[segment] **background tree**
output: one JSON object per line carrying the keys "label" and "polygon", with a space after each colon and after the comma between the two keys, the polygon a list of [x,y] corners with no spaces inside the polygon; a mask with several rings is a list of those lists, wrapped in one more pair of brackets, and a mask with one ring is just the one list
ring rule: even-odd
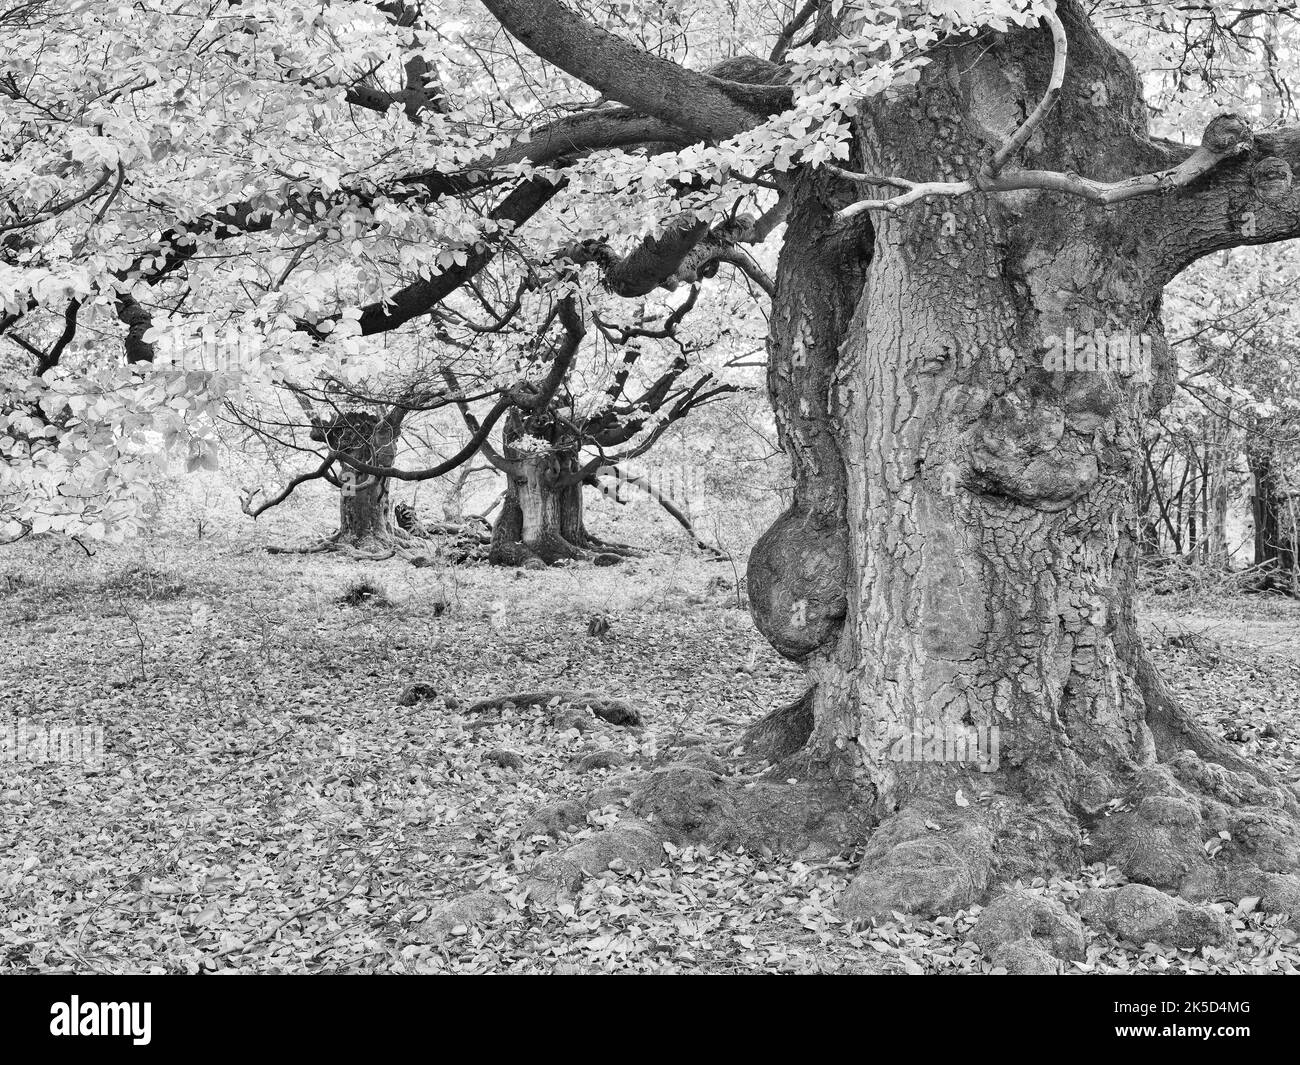
{"label": "background tree", "polygon": [[[423,342],[405,353],[392,343],[376,375],[352,386],[331,377],[303,386],[270,389],[247,409],[232,409],[233,421],[277,447],[311,449],[311,466],[259,501],[261,489],[248,491],[244,510],[257,517],[312,479],[327,479],[340,487],[340,534],[307,551],[342,546],[374,555],[412,548],[414,561],[425,557],[392,522],[390,485],[423,482],[447,475],[479,456],[505,475],[505,487],[488,558],[504,564],[630,553],[629,549],[594,538],[583,524],[582,489],[619,485],[649,494],[699,541],[689,519],[672,496],[674,477],[636,475],[635,467],[683,418],[703,406],[756,384],[752,365],[733,367],[731,353],[761,344],[762,317],[747,284],[720,281],[702,301],[699,284],[659,300],[629,300],[592,290],[582,298],[519,291],[507,306],[482,298],[478,320],[455,300],[442,303]],[[418,446],[397,462],[400,434],[417,422],[455,408],[465,428],[431,461],[417,461]],[[446,534],[466,529],[421,525]],[[499,425],[502,445],[494,446]]]}

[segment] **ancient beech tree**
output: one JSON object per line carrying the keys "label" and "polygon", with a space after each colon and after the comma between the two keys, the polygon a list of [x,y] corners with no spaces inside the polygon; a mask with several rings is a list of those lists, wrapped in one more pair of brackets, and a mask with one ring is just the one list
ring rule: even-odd
{"label": "ancient beech tree", "polygon": [[[795,504],[762,538],[749,562],[751,604],[760,628],[781,653],[806,665],[811,694],[753,734],[784,757],[774,777],[801,783],[768,791],[767,829],[797,836],[872,826],[863,864],[844,904],[852,914],[965,906],[1008,877],[1076,867],[1083,856],[1111,861],[1133,879],[1187,895],[1258,894],[1271,909],[1300,909],[1296,796],[1208,735],[1168,693],[1135,632],[1133,496],[1143,419],[1169,399],[1173,367],[1160,316],[1161,289],[1194,260],[1224,248],[1300,237],[1300,196],[1290,177],[1300,161],[1300,130],[1255,133],[1236,115],[1216,117],[1191,148],[1153,138],[1133,63],[1099,33],[1080,2],[1035,5],[1038,23],[939,37],[915,79],[859,102],[844,164],[794,166],[783,176],[790,209],[775,294],[768,383],[798,482]],[[756,127],[782,103],[653,58],[548,0],[483,0],[518,41],[626,106],[712,141]],[[959,762],[890,759],[885,738],[921,726],[1001,729],[1000,763],[986,774]],[[1105,336],[1101,362],[1062,364],[1061,337]],[[817,16],[819,39],[833,41],[841,26],[830,3]],[[1223,831],[1229,840],[1211,860],[1204,843]],[[691,804],[650,802],[665,818]],[[815,805],[795,796],[801,788],[823,795]]]}
{"label": "ancient beech tree", "polygon": [[[1144,421],[1170,400],[1175,368],[1161,318],[1161,292],[1184,268],[1215,251],[1300,237],[1300,132],[1224,114],[1199,124],[1192,147],[1153,135],[1138,69],[1081,0],[913,0],[887,6],[828,0],[799,4],[764,59],[734,55],[757,23],[748,10],[700,16],[719,38],[696,70],[650,51],[556,0],[481,0],[520,71],[509,84],[519,93],[550,78],[599,92],[599,99],[569,108],[558,90],[527,130],[498,122],[514,106],[491,69],[463,94],[438,64],[464,72],[484,50],[457,44],[457,33],[483,29],[478,7],[424,55],[406,54],[412,24],[436,37],[418,4],[277,5],[244,0],[244,22],[194,50],[192,30],[158,12],[116,41],[119,53],[165,33],[194,62],[238,54],[279,104],[250,110],[243,80],[211,95],[249,128],[238,150],[178,109],[173,57],[150,63],[137,82],[92,93],[101,127],[120,136],[69,137],[70,168],[52,151],[21,232],[90,213],[89,235],[5,244],[2,334],[40,317],[50,337],[28,354],[49,363],[88,302],[115,309],[134,363],[150,340],[139,306],[172,284],[176,315],[197,285],[289,353],[365,350],[364,339],[429,319],[506,249],[528,240],[530,261],[598,265],[610,291],[634,295],[705,276],[708,261],[753,271],[746,247],[784,225],[769,336],[768,387],[796,480],[793,505],[758,542],[748,566],[752,613],[772,646],[807,669],[809,694],[759,723],[740,746],[776,763],[767,779],[736,790],[699,762],[658,771],[632,802],[637,814],[677,834],[718,840],[867,846],[844,908],[853,915],[964,907],[1006,879],[1108,860],[1134,880],[1191,897],[1259,895],[1263,909],[1300,912],[1300,812],[1293,792],[1203,730],[1163,685],[1137,634],[1132,596],[1138,535],[1133,507]],[[46,439],[109,418],[109,398],[67,400],[62,377],[46,374],[42,412],[8,422],[18,450],[49,453]],[[1153,4],[1123,5],[1125,20],[1198,21],[1182,39],[1214,46],[1273,6]],[[350,108],[383,114],[371,137],[352,137],[356,116],[291,102],[323,79],[314,49],[325,39],[345,41],[329,85]],[[896,757],[896,737],[989,735],[997,729],[998,758]],[[131,97],[165,87],[165,143],[137,137]],[[46,140],[55,109],[3,74],[0,89]],[[400,91],[373,85],[374,52],[384,45],[403,57]],[[67,447],[57,457],[99,485],[92,449]],[[341,448],[331,453],[359,475],[398,476]],[[171,188],[199,190],[204,208],[172,210]],[[548,403],[516,408],[562,429]],[[232,179],[212,160],[234,154],[245,169]],[[562,507],[534,540],[564,532]],[[33,37],[23,63],[36,66],[47,49]]]}

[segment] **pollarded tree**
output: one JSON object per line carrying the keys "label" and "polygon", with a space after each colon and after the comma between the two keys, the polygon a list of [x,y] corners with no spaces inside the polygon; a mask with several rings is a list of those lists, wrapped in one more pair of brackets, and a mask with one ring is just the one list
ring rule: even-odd
{"label": "pollarded tree", "polygon": [[[560,339],[537,345],[541,350],[522,368],[512,359],[505,368],[479,357],[466,372],[445,328],[440,327],[431,353],[420,344],[389,347],[383,364],[349,382],[329,373],[308,384],[279,383],[258,393],[246,389],[239,402],[226,405],[226,419],[276,452],[301,451],[311,454],[312,466],[295,476],[277,493],[262,498],[262,488],[244,489],[243,510],[254,518],[283,503],[303,484],[322,479],[339,488],[339,526],[334,534],[305,548],[270,548],[276,552],[310,553],[337,549],[374,558],[388,558],[399,552],[419,564],[427,560],[422,550],[413,556],[405,550],[414,546],[410,531],[396,522],[391,494],[393,483],[431,481],[459,470],[485,448],[498,423],[519,410],[546,405],[565,380],[584,330],[573,298],[559,300]],[[455,441],[450,455],[440,455],[434,464],[411,468],[403,453],[403,435],[418,418],[460,406],[471,429],[468,439]],[[468,413],[475,401],[491,401],[480,418]],[[551,319],[542,324],[538,341],[545,341]],[[287,411],[296,404],[300,414]]]}
{"label": "pollarded tree", "polygon": [[[297,448],[310,454],[311,465],[273,496],[246,489],[243,510],[255,518],[283,502],[301,485],[321,478],[339,487],[339,530],[309,547],[271,549],[310,552],[339,549],[387,558],[398,552],[423,565],[429,545],[413,543],[408,531],[481,535],[449,523],[394,525],[391,497],[392,482],[415,483],[443,478],[480,455],[506,477],[502,506],[492,532],[489,561],[504,565],[639,554],[640,550],[604,541],[589,533],[584,521],[583,488],[607,488],[611,481],[656,500],[706,548],[659,478],[640,477],[628,466],[651,453],[665,433],[694,411],[756,382],[744,369],[731,370],[723,354],[752,346],[763,322],[748,284],[714,284],[702,299],[698,284],[673,303],[640,299],[632,308],[608,292],[589,290],[583,296],[518,292],[504,307],[493,304],[479,278],[480,322],[451,300],[440,304],[424,345],[391,345],[374,373],[350,384],[330,375],[311,384],[281,385],[228,410],[238,430],[248,430],[277,452]],[[443,443],[432,466],[402,447],[402,436],[427,415],[457,407],[468,434]],[[567,262],[558,269],[561,277],[574,273]],[[500,426],[500,448],[490,443]],[[748,268],[766,281],[758,265]]]}
{"label": "pollarded tree", "polygon": [[[1007,876],[1074,867],[1085,854],[1112,862],[1134,879],[1193,895],[1258,894],[1265,908],[1300,910],[1295,796],[1203,731],[1168,693],[1138,640],[1133,614],[1133,488],[1144,418],[1170,398],[1173,366],[1160,317],[1162,289],[1189,264],[1218,250],[1300,236],[1300,196],[1291,187],[1300,134],[1224,114],[1201,124],[1196,148],[1153,136],[1136,66],[1079,0],[919,0],[887,6],[808,0],[782,25],[743,5],[690,20],[701,71],[631,42],[593,4],[591,20],[554,0],[490,0],[445,5],[450,29],[425,36],[438,112],[408,143],[393,132],[404,101],[368,82],[409,5],[243,3],[242,30],[222,24],[202,63],[233,53],[274,87],[277,107],[235,113],[277,128],[209,145],[171,111],[163,126],[193,152],[105,151],[137,130],[123,99],[88,90],[111,135],[69,138],[82,169],[33,206],[111,222],[87,269],[62,269],[87,244],[79,230],[43,251],[19,249],[3,290],[5,316],[48,315],[86,296],[114,306],[137,341],[140,297],[180,258],[194,284],[304,358],[292,340],[352,344],[427,317],[507,246],[526,239],[534,262],[575,244],[607,270],[628,259],[652,265],[637,285],[670,282],[711,239],[743,243],[773,217],[786,217],[771,320],[769,388],[797,480],[794,503],[759,543],[749,564],[753,611],[765,636],[809,671],[811,694],[755,731],[749,743],[782,758],[771,783],[733,793],[700,768],[661,775],[636,804],[682,833],[858,841],[872,832],[847,907],[852,913],[963,906]],[[1182,85],[1192,64],[1238,52],[1262,6],[1156,4],[1119,6],[1134,56],[1149,44],[1126,27],[1144,18],[1190,48],[1174,62]],[[239,308],[241,284],[221,285],[227,240],[285,255],[315,237],[303,270]],[[353,108],[380,105],[385,121],[354,137],[337,98],[305,109],[288,102],[316,68],[310,49],[343,40],[340,68],[356,74],[337,94]],[[981,775],[968,761],[917,758],[901,736],[990,737],[998,728],[1000,760]],[[173,109],[179,59],[168,54],[118,93]],[[188,60],[189,29],[161,14],[115,43],[125,53],[163,33]],[[501,118],[534,85],[545,85],[547,106],[527,136]],[[510,55],[462,91],[437,65],[461,72],[485,55]],[[122,158],[150,179],[135,197],[113,196]],[[677,30],[643,40],[691,40],[673,4],[645,4]],[[174,209],[168,185],[200,188],[203,211]],[[525,50],[476,47],[499,23]],[[42,132],[58,111],[38,99],[21,112]],[[598,102],[563,111],[575,81],[601,93]],[[640,242],[611,259],[604,246],[611,233]],[[219,93],[235,106],[250,96],[243,78]],[[739,804],[745,811],[725,832],[715,816]],[[753,234],[734,233],[741,213],[754,216]],[[32,38],[24,63],[49,53]]]}
{"label": "pollarded tree", "polygon": [[[501,450],[485,446],[485,455],[507,477],[503,506],[493,530],[490,561],[513,565],[534,557],[548,564],[598,553],[618,555],[635,554],[636,550],[599,540],[585,528],[583,487],[601,487],[601,478],[612,478],[649,493],[700,542],[688,519],[659,486],[632,475],[626,465],[652,452],[664,433],[698,409],[742,387],[726,371],[722,354],[735,351],[733,332],[741,332],[754,304],[742,289],[738,299],[706,299],[707,312],[696,311],[701,289],[694,284],[683,300],[649,315],[644,301],[632,321],[622,323],[601,317],[619,311],[617,299],[593,312],[585,358],[571,366],[561,387],[544,397],[523,396],[503,425]],[[685,320],[707,317],[715,322],[713,329],[689,328],[679,333]],[[479,423],[466,413],[469,429],[476,430]],[[749,268],[764,278],[756,264]]]}
{"label": "pollarded tree", "polygon": [[[795,502],[756,546],[749,568],[753,614],[777,650],[805,664],[813,689],[795,710],[755,734],[787,754],[776,775],[837,793],[816,808],[875,826],[845,907],[853,914],[965,906],[1002,878],[1077,866],[1083,855],[1112,862],[1134,879],[1189,895],[1255,894],[1270,908],[1300,909],[1296,796],[1199,727],[1164,686],[1138,638],[1132,606],[1136,540],[1131,508],[1143,421],[1170,398],[1172,363],[1160,316],[1162,289],[1190,263],[1221,249],[1300,237],[1300,199],[1290,176],[1300,160],[1300,130],[1258,131],[1237,115],[1216,116],[1191,148],[1151,136],[1138,71],[1077,0],[1062,3],[898,5],[899,19],[848,4],[815,5],[815,38],[794,65],[805,103],[823,85],[821,100],[851,115],[843,168],[806,138],[808,121],[785,124],[774,164],[791,205],[774,298],[769,386],[799,483]],[[771,94],[740,90],[644,53],[549,0],[484,0],[518,41],[615,100],[736,151],[696,155],[711,179],[757,155],[773,134]],[[1001,730],[998,766],[888,757],[896,737]],[[911,56],[910,70],[871,80],[893,55]],[[772,808],[809,810],[789,791]],[[1205,843],[1224,831],[1229,841],[1210,858]]]}

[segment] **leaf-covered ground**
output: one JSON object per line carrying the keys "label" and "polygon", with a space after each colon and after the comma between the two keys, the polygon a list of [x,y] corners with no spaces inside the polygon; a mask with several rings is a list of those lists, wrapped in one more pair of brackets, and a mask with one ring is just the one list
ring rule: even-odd
{"label": "leaf-covered ground", "polygon": [[[615,870],[587,881],[578,898],[545,907],[520,892],[521,874],[552,841],[523,831],[536,809],[611,783],[682,736],[719,742],[800,688],[798,671],[774,655],[738,602],[731,565],[659,556],[609,570],[584,566],[535,572],[361,564],[323,556],[269,556],[247,545],[174,547],[160,543],[86,558],[75,546],[33,543],[0,554],[1,725],[102,727],[107,751],[102,769],[14,760],[0,762],[0,972],[728,972],[732,971],[970,973],[993,970],[969,939],[978,908],[933,922],[904,917],[877,927],[847,927],[834,914],[854,858],[813,866],[772,854],[665,850],[662,867],[646,874]],[[1258,598],[1211,605],[1153,601],[1149,632],[1166,674],[1205,719],[1291,780],[1300,780],[1300,606]],[[1233,900],[1223,900],[1240,931],[1235,949],[1192,952],[1094,939],[1082,972],[1295,972],[1300,962],[1295,932]],[[590,719],[562,729],[537,709],[468,716],[463,705],[491,694],[553,688],[601,691],[639,704],[648,722],[643,730],[618,729]],[[439,946],[419,932],[430,907],[483,885],[511,898],[512,913],[488,926],[461,925]],[[1067,899],[1088,885],[1116,883],[1110,871],[1094,867],[1074,879],[1025,886]],[[557,845],[618,820],[616,800]],[[442,697],[398,706],[404,686],[428,682]],[[580,772],[580,757],[600,749],[615,766]],[[608,616],[608,633],[588,635],[592,615]]]}

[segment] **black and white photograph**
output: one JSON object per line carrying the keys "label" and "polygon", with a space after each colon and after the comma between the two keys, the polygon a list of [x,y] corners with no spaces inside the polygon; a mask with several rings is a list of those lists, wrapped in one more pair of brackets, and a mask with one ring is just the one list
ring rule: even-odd
{"label": "black and white photograph", "polygon": [[[204,1017],[204,987],[256,1003],[267,984],[135,980],[149,976],[575,975],[1202,976],[1201,984],[1089,984],[1085,1044],[1249,1040],[1274,985],[1214,978],[1300,974],[1300,4],[1268,0],[0,0],[0,974],[40,1005],[0,1007],[51,1045],[147,1047]],[[1049,984],[1017,982],[1026,1017],[1063,996]],[[925,998],[882,982],[875,1001]]]}

